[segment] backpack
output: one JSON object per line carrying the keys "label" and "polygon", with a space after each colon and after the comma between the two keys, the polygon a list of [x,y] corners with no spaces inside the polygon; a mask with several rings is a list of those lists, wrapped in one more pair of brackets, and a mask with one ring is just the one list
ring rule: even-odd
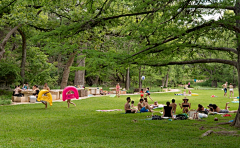
{"label": "backpack", "polygon": [[179,120],[186,120],[188,118],[187,114],[183,113],[184,114],[180,114],[176,115],[176,119]]}
{"label": "backpack", "polygon": [[161,120],[161,116],[155,115],[153,117],[152,115],[152,120]]}

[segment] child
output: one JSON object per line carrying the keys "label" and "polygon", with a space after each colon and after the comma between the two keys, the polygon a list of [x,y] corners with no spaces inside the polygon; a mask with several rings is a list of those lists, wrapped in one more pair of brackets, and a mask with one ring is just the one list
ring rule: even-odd
{"label": "child", "polygon": [[186,90],[184,90],[183,95],[184,96],[186,96]]}
{"label": "child", "polygon": [[131,109],[136,109],[138,108],[134,106],[134,101],[132,99],[131,104]]}
{"label": "child", "polygon": [[147,96],[153,101],[151,97],[150,96],[149,88],[147,88],[146,91],[146,98]]}
{"label": "child", "polygon": [[141,89],[140,94],[142,100],[144,96],[144,94],[143,89]]}
{"label": "child", "polygon": [[192,92],[189,90],[189,94],[190,96]]}
{"label": "child", "polygon": [[[67,99],[68,107],[69,109],[69,104],[74,104],[72,105],[76,106],[76,104],[72,102],[71,103],[71,99]],[[70,91],[68,92],[66,93],[68,94],[75,94],[71,91]]]}

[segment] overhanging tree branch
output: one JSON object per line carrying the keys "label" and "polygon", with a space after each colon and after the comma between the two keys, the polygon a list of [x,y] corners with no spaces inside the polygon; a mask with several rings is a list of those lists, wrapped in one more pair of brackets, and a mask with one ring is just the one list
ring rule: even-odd
{"label": "overhanging tree branch", "polygon": [[103,4],[99,11],[99,13],[93,18],[96,18],[101,15],[101,14],[103,10],[103,8],[108,1],[109,0],[106,0]]}
{"label": "overhanging tree branch", "polygon": [[21,25],[21,24],[18,25],[11,30],[5,37],[0,45],[0,61],[3,56],[5,52],[5,48],[4,50],[6,44],[8,40],[11,36]]}
{"label": "overhanging tree branch", "polygon": [[52,29],[47,29],[36,26],[29,24],[27,25],[30,26],[36,29],[37,30],[38,30],[46,32],[52,31]]}
{"label": "overhanging tree branch", "polygon": [[12,1],[7,5],[2,8],[1,8],[0,12],[1,14],[4,10],[5,9],[17,1],[18,0],[14,0]]}
{"label": "overhanging tree branch", "polygon": [[232,53],[238,54],[237,50],[236,50],[232,48],[220,47],[212,47],[208,46],[194,45],[187,45],[189,44],[183,46],[188,47],[192,47],[204,49],[216,50],[221,51],[234,52]]}
{"label": "overhanging tree branch", "polygon": [[[141,65],[156,66],[160,66],[175,65],[180,65],[189,64],[204,63],[219,63],[231,65],[237,67],[237,63],[238,62],[234,61],[219,59],[201,59],[197,60],[187,61],[171,62],[159,64],[147,64],[145,63]],[[135,64],[140,64],[138,63],[132,63]]]}
{"label": "overhanging tree branch", "polygon": [[138,52],[130,56],[131,57],[133,57],[137,55],[150,50],[161,45],[169,42],[179,38],[179,37],[187,35],[187,34],[200,29],[204,28],[208,26],[211,26],[215,21],[212,20],[212,21],[205,23],[199,26],[197,26],[193,28],[187,30],[183,33],[179,35],[175,36],[165,40],[160,43],[157,43],[151,47],[148,48]]}
{"label": "overhanging tree branch", "polygon": [[214,4],[216,5],[189,5],[188,8],[199,8],[214,9],[222,9],[235,10],[235,7],[231,6],[226,6],[218,5]]}

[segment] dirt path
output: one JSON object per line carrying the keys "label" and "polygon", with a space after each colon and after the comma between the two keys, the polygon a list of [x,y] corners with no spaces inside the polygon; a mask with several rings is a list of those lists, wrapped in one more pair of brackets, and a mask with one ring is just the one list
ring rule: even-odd
{"label": "dirt path", "polygon": [[[78,99],[71,99],[74,100],[80,100],[89,98],[94,97],[101,97],[104,95],[91,95],[87,97],[81,97]],[[29,104],[34,104],[36,103],[24,102],[18,102],[20,103],[16,102],[11,102],[13,103],[9,105],[14,105]],[[163,93],[176,92],[180,92],[180,90],[178,89],[171,89],[171,91],[163,92],[151,92],[154,93]],[[138,95],[138,93],[134,94],[120,94],[125,96],[130,95]],[[64,102],[61,100],[54,100],[51,102]],[[107,96],[114,95],[112,94],[107,94],[109,95],[105,95]],[[35,102],[38,103],[42,103],[40,102]]]}

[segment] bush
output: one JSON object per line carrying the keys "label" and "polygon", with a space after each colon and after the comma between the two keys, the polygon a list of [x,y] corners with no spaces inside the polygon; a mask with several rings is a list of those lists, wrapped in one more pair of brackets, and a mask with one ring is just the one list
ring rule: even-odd
{"label": "bush", "polygon": [[11,104],[12,100],[11,102],[11,94],[10,96],[8,95],[4,95],[0,96],[0,105],[6,105]]}
{"label": "bush", "polygon": [[3,95],[11,96],[12,95],[12,91],[0,90],[0,94]]}
{"label": "bush", "polygon": [[11,104],[11,100],[0,100],[0,105],[7,105]]}

